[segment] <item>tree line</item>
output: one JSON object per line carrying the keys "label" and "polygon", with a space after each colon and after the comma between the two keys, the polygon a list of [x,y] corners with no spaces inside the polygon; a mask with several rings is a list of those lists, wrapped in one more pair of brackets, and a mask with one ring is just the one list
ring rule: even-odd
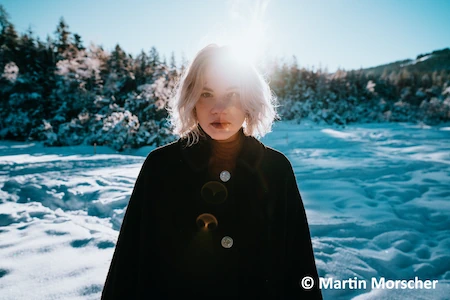
{"label": "tree line", "polygon": [[[134,57],[127,53],[118,43],[111,52],[91,42],[88,46],[84,46],[81,35],[72,32],[63,17],[59,20],[53,37],[48,36],[44,42],[29,28],[25,33],[18,33],[4,8],[0,4],[0,139],[24,141],[43,141],[45,145],[55,146],[85,144],[108,145],[119,151],[149,145],[160,145],[176,139],[171,133],[167,119],[167,102],[188,61],[182,56],[179,68],[173,51],[168,61],[154,46],[148,51],[143,50]],[[446,59],[450,50],[441,53],[425,54],[417,58],[422,65],[408,61],[403,63],[415,68],[397,66],[374,70],[364,69],[347,71],[340,69],[332,74],[321,68],[307,69],[299,65],[295,56],[288,62],[276,58],[267,62],[261,70],[266,76],[279,101],[279,112],[283,120],[297,120],[300,124],[303,120],[342,126],[354,122],[419,121],[432,124],[449,121],[450,117],[450,70],[444,69],[416,68],[429,62],[442,66],[435,58]]]}

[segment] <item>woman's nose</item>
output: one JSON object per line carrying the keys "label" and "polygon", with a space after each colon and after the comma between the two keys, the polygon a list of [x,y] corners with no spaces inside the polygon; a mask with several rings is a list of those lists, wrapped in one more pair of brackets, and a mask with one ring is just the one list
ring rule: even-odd
{"label": "woman's nose", "polygon": [[214,104],[213,109],[212,107],[212,112],[218,112],[218,113],[223,111],[227,109],[228,108],[230,104],[226,95],[225,96],[219,97],[217,99]]}

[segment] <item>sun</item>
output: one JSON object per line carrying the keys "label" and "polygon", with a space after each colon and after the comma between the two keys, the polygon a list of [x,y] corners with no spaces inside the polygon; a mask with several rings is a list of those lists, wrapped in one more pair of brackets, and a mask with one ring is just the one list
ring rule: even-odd
{"label": "sun", "polygon": [[268,52],[270,38],[268,32],[269,25],[264,15],[267,7],[268,1],[263,0],[253,2],[237,1],[233,1],[229,11],[230,15],[229,23],[225,27],[222,27],[223,32],[219,34],[215,35],[214,42],[220,45],[226,45],[230,47],[237,61],[247,62],[256,65],[263,61]]}
{"label": "sun", "polygon": [[228,44],[232,49],[236,56],[237,60],[242,60],[256,64],[264,55],[266,47],[266,42],[263,25],[259,24],[252,24],[253,26],[246,28],[242,28],[242,31],[238,34],[235,35],[234,39],[230,40]]}

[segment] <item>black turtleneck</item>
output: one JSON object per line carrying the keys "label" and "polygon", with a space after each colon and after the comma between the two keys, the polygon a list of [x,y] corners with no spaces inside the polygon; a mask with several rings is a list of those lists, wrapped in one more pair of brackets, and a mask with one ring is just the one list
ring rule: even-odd
{"label": "black turtleneck", "polygon": [[211,154],[209,160],[208,168],[209,176],[214,179],[220,181],[220,173],[225,170],[232,173],[235,167],[236,163],[236,159],[240,151],[243,144],[244,138],[243,128],[242,128],[232,136],[225,140],[217,140],[213,139],[208,135],[208,139],[210,143],[211,147]]}

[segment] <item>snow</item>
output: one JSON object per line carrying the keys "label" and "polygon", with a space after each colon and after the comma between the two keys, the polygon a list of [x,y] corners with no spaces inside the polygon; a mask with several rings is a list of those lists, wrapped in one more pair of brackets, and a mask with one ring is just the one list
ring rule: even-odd
{"label": "snow", "polygon": [[431,57],[433,56],[430,54],[428,55],[427,55],[423,57],[420,57],[422,58],[415,60],[418,62],[422,62],[430,58]]}
{"label": "snow", "polygon": [[404,67],[408,65],[414,65],[420,62],[422,62],[434,56],[432,54],[428,54],[428,55],[422,57],[418,59],[412,60],[411,61],[400,65],[400,67]]}
{"label": "snow", "polygon": [[[265,144],[286,154],[292,163],[307,213],[319,275],[339,279],[358,278],[370,282],[371,278],[412,279],[417,276],[421,279],[439,280],[436,289],[423,290],[395,289],[360,289],[323,289],[324,299],[448,299],[450,292],[450,125],[426,126],[422,124],[398,123],[355,124],[340,128],[291,122],[278,122],[272,132],[262,139]],[[139,171],[146,156],[154,147],[145,147],[123,154],[104,146],[88,146],[45,147],[40,143],[1,141],[0,147],[0,299],[99,299],[109,266],[125,208]]]}

